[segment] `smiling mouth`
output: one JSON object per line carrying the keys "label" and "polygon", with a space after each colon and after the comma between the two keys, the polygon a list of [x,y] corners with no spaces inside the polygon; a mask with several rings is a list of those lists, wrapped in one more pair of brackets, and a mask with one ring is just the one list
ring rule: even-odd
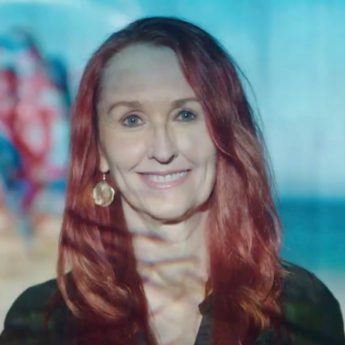
{"label": "smiling mouth", "polygon": [[179,185],[180,184],[184,182],[190,170],[182,170],[184,171],[179,171],[166,173],[160,172],[140,173],[141,177],[142,177],[143,181],[151,187],[160,188],[168,188]]}
{"label": "smiling mouth", "polygon": [[187,175],[188,171],[182,171],[180,172],[174,173],[170,173],[165,175],[149,174],[146,175],[147,177],[148,178],[154,182],[164,183],[165,182],[175,181],[186,175]]}

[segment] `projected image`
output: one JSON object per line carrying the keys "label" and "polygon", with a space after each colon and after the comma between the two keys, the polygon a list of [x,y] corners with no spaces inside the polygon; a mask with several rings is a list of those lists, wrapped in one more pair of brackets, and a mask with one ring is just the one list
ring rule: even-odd
{"label": "projected image", "polygon": [[[107,0],[40,1],[0,1],[0,297],[0,332],[6,314],[14,300],[28,287],[56,277],[59,242],[68,187],[67,180],[69,169],[71,122],[82,74],[95,50],[113,33],[139,18],[155,16],[173,16],[196,24],[218,39],[220,44],[231,56],[258,125],[262,131],[267,151],[268,170],[272,170],[272,197],[281,222],[282,242],[279,253],[282,259],[295,263],[311,271],[326,284],[339,302],[341,310],[345,311],[345,215],[345,123],[344,119],[345,49],[342,39],[344,35],[345,4],[339,0],[321,6],[304,0],[294,4],[288,0],[273,2],[263,0],[202,2],[198,0],[169,2],[150,0],[111,1]],[[97,175],[98,188],[93,196],[99,204],[112,205],[113,200],[125,194],[125,200],[136,201],[135,210],[142,209],[150,213],[149,203],[156,202],[155,197],[145,199],[147,190],[136,194],[135,189],[125,189],[132,181],[125,164],[137,164],[134,160],[145,145],[145,136],[139,137],[139,132],[130,140],[125,131],[121,137],[124,148],[118,151],[108,149],[113,139],[104,135],[102,163],[109,168]],[[208,148],[206,140],[197,143],[195,151],[185,153],[192,161],[200,159]],[[167,183],[165,179],[179,179],[185,172],[180,175],[171,174],[167,177],[144,176],[147,185]],[[135,108],[127,128],[141,124],[140,108]],[[143,268],[150,272],[155,268],[164,276],[159,265],[144,261]],[[108,189],[108,182],[120,177],[120,189]],[[183,202],[177,197],[173,203],[167,195],[166,207],[177,204],[183,207]],[[160,74],[152,74],[152,78],[158,78],[170,68],[162,64]],[[100,130],[106,133],[114,124],[108,121]],[[92,194],[90,185],[83,185],[86,189],[79,192]],[[126,57],[126,61],[135,60],[136,51]],[[151,170],[144,166],[140,171],[149,174]],[[143,234],[147,241],[158,238]],[[147,61],[138,59],[135,64],[139,66]],[[210,80],[216,88],[220,79]],[[181,115],[192,119],[193,115],[186,112]],[[85,145],[89,145],[90,136],[85,136]],[[188,104],[187,110],[192,112],[194,104]],[[115,118],[120,110],[115,108],[112,114]],[[161,199],[156,205],[159,211],[162,204]],[[165,267],[175,264],[167,260]],[[188,276],[200,278],[199,273]],[[176,281],[167,279],[175,286]],[[115,68],[108,73],[117,73]],[[108,171],[115,171],[112,177]]]}

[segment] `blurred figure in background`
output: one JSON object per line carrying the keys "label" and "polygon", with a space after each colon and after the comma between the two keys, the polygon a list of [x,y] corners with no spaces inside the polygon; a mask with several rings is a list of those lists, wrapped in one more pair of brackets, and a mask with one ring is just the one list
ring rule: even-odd
{"label": "blurred figure in background", "polygon": [[2,177],[3,193],[3,198],[10,212],[16,215],[17,226],[28,242],[33,233],[34,211],[38,195],[54,181],[64,179],[66,161],[67,145],[66,136],[68,132],[67,118],[69,101],[66,77],[66,71],[55,62],[56,67],[48,65],[40,53],[36,44],[31,36],[24,31],[16,31],[0,38],[0,96],[1,100],[0,113],[0,134],[2,142],[2,152],[0,158],[0,173]]}

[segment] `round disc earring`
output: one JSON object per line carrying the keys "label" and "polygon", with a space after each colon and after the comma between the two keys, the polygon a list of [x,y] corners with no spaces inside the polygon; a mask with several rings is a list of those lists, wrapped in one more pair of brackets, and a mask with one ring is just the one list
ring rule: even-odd
{"label": "round disc earring", "polygon": [[106,207],[110,205],[113,202],[115,194],[115,191],[113,187],[107,183],[106,179],[106,175],[107,174],[103,173],[102,178],[102,180],[95,185],[92,192],[92,196],[95,204],[102,207]]}

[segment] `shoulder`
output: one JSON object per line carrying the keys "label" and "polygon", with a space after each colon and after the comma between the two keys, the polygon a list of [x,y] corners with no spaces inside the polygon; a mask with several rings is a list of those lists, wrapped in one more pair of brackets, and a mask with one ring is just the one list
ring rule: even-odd
{"label": "shoulder", "polygon": [[47,338],[55,338],[64,333],[65,324],[67,313],[67,309],[59,292],[56,280],[54,279],[38,285],[33,286],[25,290],[15,301],[10,308],[6,316],[4,324],[4,330],[0,337],[0,344],[22,344],[24,340],[24,344],[37,344],[56,343],[54,341],[47,342]]}
{"label": "shoulder", "polygon": [[28,309],[34,309],[38,310],[45,307],[49,302],[52,297],[58,292],[57,281],[53,279],[43,283],[29,287],[22,293],[19,296],[12,305],[9,314],[23,308]]}
{"label": "shoulder", "polygon": [[283,284],[283,298],[290,300],[302,300],[307,301],[314,304],[318,304],[322,301],[326,301],[330,302],[333,306],[339,306],[337,301],[331,292],[323,282],[312,273],[301,267],[287,262],[283,262],[283,266],[286,272]]}
{"label": "shoulder", "polygon": [[343,320],[338,302],[326,285],[322,282],[312,273],[296,265],[285,262],[282,264],[286,271],[286,275],[284,279],[281,301],[287,326],[292,339],[292,344],[324,344],[333,345],[337,344],[345,345]]}

